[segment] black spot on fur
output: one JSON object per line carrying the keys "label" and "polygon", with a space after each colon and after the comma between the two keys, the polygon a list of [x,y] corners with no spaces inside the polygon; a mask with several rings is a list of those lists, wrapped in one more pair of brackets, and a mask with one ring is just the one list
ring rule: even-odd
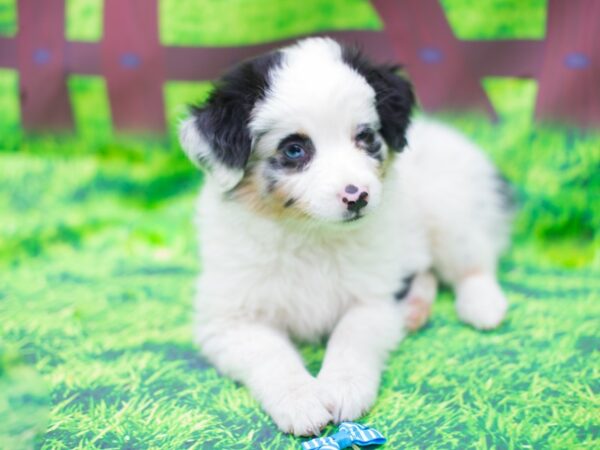
{"label": "black spot on fur", "polygon": [[364,127],[360,131],[355,138],[356,144],[358,147],[366,151],[368,155],[381,162],[383,161],[383,154],[381,153],[382,143],[376,132],[368,127]]}
{"label": "black spot on fur", "polygon": [[391,148],[396,151],[401,151],[406,144],[405,132],[410,122],[411,111],[414,105],[415,99],[411,84],[397,73],[399,67],[390,65],[375,65],[366,59],[356,47],[344,47],[342,55],[344,62],[362,75],[375,91],[376,95],[376,108],[381,121],[381,134]]}
{"label": "black spot on fur", "polygon": [[297,200],[293,198],[289,198],[284,204],[284,207],[287,208],[292,206],[296,201]]}
{"label": "black spot on fur", "polygon": [[407,295],[410,290],[413,281],[416,276],[416,274],[412,274],[412,275],[406,277],[402,279],[401,285],[400,289],[396,292],[395,291],[394,296],[395,300],[400,301],[404,299]]}
{"label": "black spot on fur", "polygon": [[383,155],[381,151],[382,145],[383,144],[379,141],[375,141],[370,145],[366,149],[368,155],[377,160],[380,162],[383,162]]}
{"label": "black spot on fur", "polygon": [[190,108],[198,129],[208,141],[217,160],[229,167],[236,168],[243,168],[247,164],[251,150],[251,139],[248,127],[251,112],[256,102],[263,98],[269,85],[269,72],[281,62],[281,53],[273,52],[243,63],[224,75],[222,79],[215,84],[215,88],[204,106]]}
{"label": "black spot on fur", "polygon": [[268,161],[269,165],[274,169],[280,169],[281,167],[281,165],[279,160],[277,157],[273,156],[274,157],[269,157],[267,161]]}
{"label": "black spot on fur", "polygon": [[267,183],[267,191],[268,193],[272,193],[274,191],[278,181],[275,175],[269,171],[267,169],[264,174],[264,178],[266,179]]}
{"label": "black spot on fur", "polygon": [[518,207],[518,203],[515,191],[506,177],[500,172],[496,172],[496,190],[500,196],[502,203],[501,203],[503,208],[509,211],[515,211]]}

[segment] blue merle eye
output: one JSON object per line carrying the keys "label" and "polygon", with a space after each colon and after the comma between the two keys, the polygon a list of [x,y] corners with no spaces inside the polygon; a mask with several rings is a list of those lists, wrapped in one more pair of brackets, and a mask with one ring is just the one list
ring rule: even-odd
{"label": "blue merle eye", "polygon": [[306,151],[301,145],[297,144],[290,144],[284,148],[283,152],[286,158],[290,160],[298,160],[303,159],[306,155]]}
{"label": "blue merle eye", "polygon": [[364,129],[357,134],[356,139],[359,142],[368,145],[372,145],[375,140],[375,134],[373,130],[369,129]]}

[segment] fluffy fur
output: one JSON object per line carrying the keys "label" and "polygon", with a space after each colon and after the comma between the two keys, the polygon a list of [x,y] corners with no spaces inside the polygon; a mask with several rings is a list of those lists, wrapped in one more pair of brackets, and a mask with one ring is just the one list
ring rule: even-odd
{"label": "fluffy fur", "polygon": [[[355,420],[373,404],[387,355],[407,333],[425,323],[436,293],[436,275],[456,289],[458,317],[479,329],[495,328],[506,314],[507,304],[495,278],[497,257],[508,241],[510,209],[506,207],[505,185],[485,156],[469,140],[443,125],[427,120],[417,120],[407,129],[414,100],[410,84],[392,68],[374,66],[357,53],[327,39],[315,38],[245,63],[224,77],[204,107],[195,109],[181,127],[181,143],[189,157],[208,172],[198,205],[197,221],[203,270],[198,281],[196,335],[203,354],[223,373],[245,383],[282,430],[299,435],[315,434],[330,421]],[[327,351],[318,377],[308,373],[291,339],[313,341],[328,337]]]}

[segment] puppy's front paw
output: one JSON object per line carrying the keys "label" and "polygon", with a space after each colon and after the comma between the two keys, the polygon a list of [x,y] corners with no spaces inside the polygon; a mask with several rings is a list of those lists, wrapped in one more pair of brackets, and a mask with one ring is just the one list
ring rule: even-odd
{"label": "puppy's front paw", "polygon": [[322,392],[317,381],[312,378],[306,381],[292,384],[281,389],[274,389],[263,402],[264,407],[281,431],[299,436],[306,436],[319,435],[320,431],[332,420],[332,415],[325,405],[326,394]]}
{"label": "puppy's front paw", "polygon": [[501,322],[505,316],[508,308],[508,303],[505,297],[497,283],[492,277],[485,275],[474,275],[467,278],[460,283],[457,288],[456,310],[460,319],[476,328],[484,330],[496,328]]}
{"label": "puppy's front paw", "polygon": [[378,382],[378,377],[363,375],[356,373],[346,373],[334,375],[332,374],[319,375],[319,380],[323,383],[322,387],[327,391],[326,404],[333,417],[333,421],[337,423],[345,421],[352,421],[362,416],[373,404],[377,396]]}

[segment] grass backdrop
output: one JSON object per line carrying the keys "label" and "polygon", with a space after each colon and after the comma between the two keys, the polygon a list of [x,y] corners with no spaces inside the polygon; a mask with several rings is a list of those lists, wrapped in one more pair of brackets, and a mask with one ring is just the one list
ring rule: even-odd
{"label": "grass backdrop", "polygon": [[[99,77],[72,77],[69,82],[78,128],[78,135],[24,137],[19,122],[16,73],[0,70],[0,396],[0,448],[89,449],[101,448],[130,449],[299,449],[299,440],[279,433],[244,387],[219,376],[200,356],[191,342],[191,302],[194,277],[199,269],[191,220],[194,199],[202,179],[184,158],[175,141],[112,137],[104,82]],[[501,117],[496,126],[479,117],[456,115],[444,117],[483,146],[517,188],[522,207],[515,224],[515,243],[501,263],[500,277],[512,304],[508,321],[489,334],[475,331],[457,321],[449,293],[441,294],[429,326],[404,341],[393,354],[385,373],[378,402],[363,421],[380,429],[390,440],[385,448],[591,449],[600,447],[600,203],[600,135],[532,124],[536,82],[501,78],[484,80],[484,85]],[[327,1],[279,1],[205,0],[201,2],[165,0],[161,2],[161,37],[167,43],[220,45],[253,42],[335,27],[377,28],[381,24],[364,0]],[[545,17],[545,2],[442,0],[453,27],[461,38],[542,37]],[[101,0],[69,0],[67,34],[72,39],[99,40]],[[203,99],[211,87],[206,83],[168,83],[164,92],[172,125],[187,101]],[[15,33],[14,1],[0,0],[0,34]],[[302,350],[310,370],[317,372],[323,353],[322,347],[305,346]]]}

